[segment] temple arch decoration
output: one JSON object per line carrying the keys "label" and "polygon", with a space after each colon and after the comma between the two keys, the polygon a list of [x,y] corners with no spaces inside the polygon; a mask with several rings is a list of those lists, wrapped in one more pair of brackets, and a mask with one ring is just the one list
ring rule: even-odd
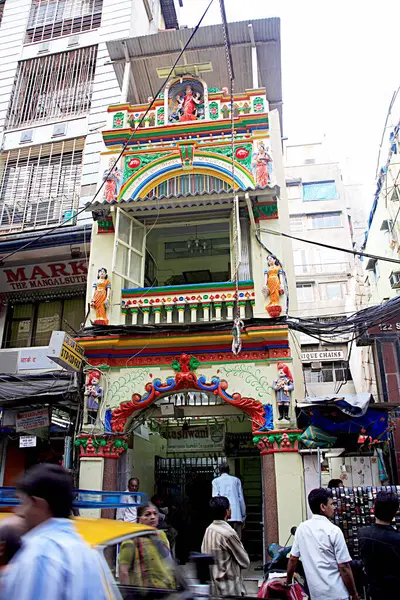
{"label": "temple arch decoration", "polygon": [[146,408],[167,394],[173,394],[179,391],[185,390],[205,392],[211,392],[232,406],[241,410],[250,417],[254,434],[273,429],[272,405],[262,403],[254,398],[244,397],[238,393],[229,394],[228,389],[228,382],[216,376],[212,377],[210,381],[203,375],[197,376],[195,372],[200,363],[195,357],[183,353],[179,358],[174,360],[172,366],[176,373],[174,377],[169,377],[163,382],[158,378],[145,384],[145,395],[134,393],[131,400],[122,403],[112,411],[111,426],[113,433],[123,433],[128,420],[136,412]]}

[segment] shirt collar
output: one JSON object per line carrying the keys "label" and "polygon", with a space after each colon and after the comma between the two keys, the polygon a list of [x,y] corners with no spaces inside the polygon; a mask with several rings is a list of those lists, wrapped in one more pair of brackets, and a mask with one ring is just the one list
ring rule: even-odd
{"label": "shirt collar", "polygon": [[330,522],[330,521],[326,516],[318,514],[313,514],[312,517],[312,519],[322,520],[326,521],[325,520]]}
{"label": "shirt collar", "polygon": [[36,536],[40,536],[47,531],[56,529],[60,531],[64,530],[63,531],[72,533],[76,533],[76,529],[74,524],[72,520],[65,518],[50,518],[26,533],[23,537],[24,541],[28,541],[35,538]]}

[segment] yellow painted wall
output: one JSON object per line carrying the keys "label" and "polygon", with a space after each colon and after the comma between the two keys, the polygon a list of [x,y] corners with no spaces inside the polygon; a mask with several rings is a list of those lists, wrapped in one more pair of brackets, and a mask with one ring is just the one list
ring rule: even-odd
{"label": "yellow painted wall", "polygon": [[274,454],[275,460],[275,464],[277,495],[279,531],[279,543],[284,544],[289,536],[291,527],[297,526],[305,519],[304,490],[303,469],[301,456],[297,453],[282,453]]}
{"label": "yellow painted wall", "polygon": [[[103,458],[93,458],[89,457],[80,459],[79,484],[79,488],[86,490],[103,490],[103,482],[104,460]],[[84,509],[80,511],[81,516],[89,518],[100,518],[101,514],[101,509]]]}
{"label": "yellow painted wall", "polygon": [[146,493],[151,498],[155,492],[155,456],[166,456],[166,442],[160,435],[150,435],[149,441],[135,434],[133,442],[133,467],[131,477],[138,477],[140,481],[140,491]]}

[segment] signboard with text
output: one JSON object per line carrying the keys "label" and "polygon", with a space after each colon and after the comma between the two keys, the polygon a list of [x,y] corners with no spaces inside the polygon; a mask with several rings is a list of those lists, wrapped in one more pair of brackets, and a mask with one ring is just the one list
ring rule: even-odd
{"label": "signboard with text", "polygon": [[18,372],[22,371],[43,370],[56,370],[60,368],[47,356],[48,352],[48,347],[43,348],[33,348],[21,349],[19,352],[17,368]]}
{"label": "signboard with text", "polygon": [[212,452],[224,450],[225,436],[225,430],[223,426],[212,426],[196,426],[190,427],[186,430],[180,427],[169,427],[162,432],[163,437],[167,438],[167,449],[168,453],[190,452]]}
{"label": "signboard with text", "polygon": [[84,348],[66,333],[59,331],[53,331],[48,350],[48,357],[55,362],[67,370],[72,371],[79,371],[82,365],[84,353]]}
{"label": "signboard with text", "polygon": [[21,436],[19,439],[19,447],[22,448],[32,447],[36,447],[37,441],[37,440],[36,436]]}
{"label": "signboard with text", "polygon": [[324,361],[344,360],[344,350],[331,350],[327,351],[319,351],[301,352],[301,359],[303,362]]}
{"label": "signboard with text", "polygon": [[17,432],[27,431],[49,426],[49,412],[48,408],[42,408],[44,409],[39,409],[17,413],[16,418],[16,423],[15,428]]}
{"label": "signboard with text", "polygon": [[38,263],[24,266],[9,267],[0,269],[0,287],[1,293],[9,293],[17,291],[29,291],[33,289],[40,289],[58,287],[69,287],[81,284],[85,284],[87,280],[87,259],[80,259],[78,260],[70,260],[55,262]]}

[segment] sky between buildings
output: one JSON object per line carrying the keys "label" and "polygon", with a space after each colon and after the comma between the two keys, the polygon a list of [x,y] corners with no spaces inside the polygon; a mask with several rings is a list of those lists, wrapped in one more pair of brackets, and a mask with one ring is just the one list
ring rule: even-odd
{"label": "sky between buildings", "polygon": [[[331,158],[340,162],[346,183],[361,183],[365,185],[365,211],[369,214],[373,193],[378,153],[385,121],[391,99],[400,84],[398,26],[400,19],[400,2],[396,0],[370,3],[360,0],[225,0],[228,21],[273,17],[281,17],[284,136],[288,137],[288,144],[318,142],[325,137],[331,152]],[[195,26],[209,0],[184,0],[180,23]],[[388,135],[400,117],[399,110],[394,110],[389,121],[379,165],[385,162],[388,149]],[[220,23],[219,0],[215,0],[203,24]],[[222,87],[229,82],[221,82]]]}

